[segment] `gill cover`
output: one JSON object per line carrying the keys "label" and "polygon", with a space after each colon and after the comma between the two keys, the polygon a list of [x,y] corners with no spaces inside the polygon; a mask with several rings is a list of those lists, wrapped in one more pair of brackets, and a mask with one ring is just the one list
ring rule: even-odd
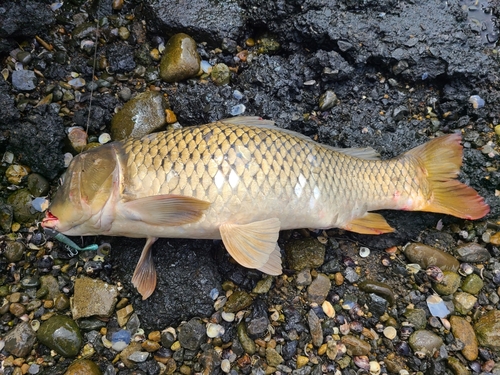
{"label": "gill cover", "polygon": [[108,144],[85,152],[75,157],[65,173],[62,185],[56,193],[49,208],[50,212],[59,219],[58,231],[64,232],[82,224],[101,211],[103,207],[113,192],[113,180],[117,163],[114,148],[112,144]]}

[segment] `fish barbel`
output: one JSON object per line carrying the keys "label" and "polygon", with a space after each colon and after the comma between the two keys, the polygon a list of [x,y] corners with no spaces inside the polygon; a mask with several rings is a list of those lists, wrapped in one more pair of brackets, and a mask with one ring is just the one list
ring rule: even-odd
{"label": "fish barbel", "polygon": [[208,124],[150,134],[140,139],[130,139],[104,145],[76,156],[71,163],[41,225],[68,235],[106,235],[148,238],[131,281],[146,300],[156,288],[156,273],[151,254],[151,246],[159,237],[210,239],[221,239],[231,256],[241,265],[275,275],[282,273],[280,251],[277,242],[279,231],[284,229],[307,228],[325,229],[335,227],[366,234],[380,234],[394,231],[381,215],[370,211],[385,209],[439,212],[467,219],[482,218],[490,209],[476,191],[456,179],[462,162],[461,134],[442,136],[390,160],[380,160],[373,149],[339,149],[319,144],[300,134],[274,127],[273,122],[253,117],[239,117]]}

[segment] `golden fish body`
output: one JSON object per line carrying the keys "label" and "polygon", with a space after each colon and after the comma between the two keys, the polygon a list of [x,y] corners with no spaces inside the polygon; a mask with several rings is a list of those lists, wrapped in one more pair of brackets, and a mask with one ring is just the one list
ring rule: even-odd
{"label": "golden fish body", "polygon": [[461,164],[460,134],[438,138],[389,161],[377,160],[375,153],[369,149],[337,149],[317,143],[299,134],[278,129],[269,121],[243,117],[204,125],[151,134],[140,139],[131,139],[102,146],[77,156],[68,169],[64,182],[54,198],[44,225],[69,235],[86,235],[101,234],[149,238],[135,272],[133,282],[146,299],[154,289],[156,281],[149,248],[158,237],[222,239],[230,254],[242,265],[272,274],[281,274],[280,253],[276,243],[280,229],[338,227],[362,233],[380,234],[393,230],[380,215],[368,211],[385,209],[421,210],[446,213],[469,219],[485,216],[489,209],[474,190],[455,180]]}

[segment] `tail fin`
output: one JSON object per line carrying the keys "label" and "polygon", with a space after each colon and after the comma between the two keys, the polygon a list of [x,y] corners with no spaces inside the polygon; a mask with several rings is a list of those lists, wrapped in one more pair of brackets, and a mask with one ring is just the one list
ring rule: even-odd
{"label": "tail fin", "polygon": [[482,218],[489,212],[489,206],[485,203],[483,198],[472,188],[456,180],[458,174],[462,163],[463,148],[460,143],[461,139],[461,134],[451,134],[434,139],[429,142],[407,152],[407,155],[411,155],[419,159],[427,172],[427,176],[430,186],[431,197],[425,206],[418,209],[421,211],[443,213],[470,220]]}

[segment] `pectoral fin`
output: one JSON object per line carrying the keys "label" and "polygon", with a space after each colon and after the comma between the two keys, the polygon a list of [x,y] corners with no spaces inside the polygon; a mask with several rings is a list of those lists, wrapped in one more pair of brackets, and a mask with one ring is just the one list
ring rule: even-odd
{"label": "pectoral fin", "polygon": [[141,295],[143,300],[147,299],[154,291],[156,286],[156,272],[154,264],[152,257],[152,250],[151,250],[153,243],[158,239],[154,237],[148,237],[147,240],[135,269],[132,279],[132,283],[136,288]]}
{"label": "pectoral fin", "polygon": [[176,226],[196,222],[201,218],[203,211],[210,207],[210,203],[192,197],[177,195],[159,195],[135,199],[124,203],[124,211],[129,219],[140,221],[153,225],[159,225]]}
{"label": "pectoral fin", "polygon": [[376,213],[372,213],[368,212],[363,217],[355,219],[346,224],[343,228],[350,231],[359,233],[364,234],[372,234],[376,235],[386,233],[394,232],[394,228],[391,227],[383,217],[382,215]]}
{"label": "pectoral fin", "polygon": [[221,237],[226,248],[232,257],[240,264],[248,268],[256,269],[260,269],[264,272],[275,275],[281,274],[281,262],[279,250],[276,243],[278,239],[280,226],[280,222],[278,218],[274,218],[242,225],[230,223],[225,223],[220,226],[220,231]]}

